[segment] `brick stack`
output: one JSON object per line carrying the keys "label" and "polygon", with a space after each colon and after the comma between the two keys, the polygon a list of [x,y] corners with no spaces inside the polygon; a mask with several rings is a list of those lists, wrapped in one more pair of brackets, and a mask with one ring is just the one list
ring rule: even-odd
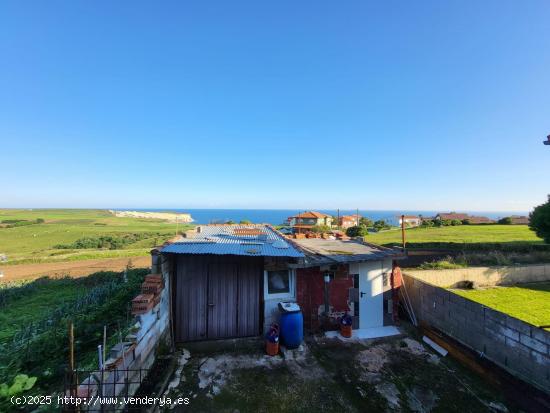
{"label": "brick stack", "polygon": [[150,274],[145,277],[145,281],[142,283],[141,294],[136,297],[132,300],[132,314],[134,315],[143,314],[149,311],[159,303],[161,298],[161,294],[163,287],[163,280],[161,274]]}

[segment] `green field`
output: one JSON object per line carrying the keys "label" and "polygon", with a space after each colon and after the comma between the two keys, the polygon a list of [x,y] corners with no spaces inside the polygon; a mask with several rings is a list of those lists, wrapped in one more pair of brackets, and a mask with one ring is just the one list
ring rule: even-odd
{"label": "green field", "polygon": [[453,292],[457,294],[519,319],[536,326],[550,326],[550,282],[536,283],[524,284],[507,287],[502,286],[491,288],[475,290],[462,290],[454,289]]}
{"label": "green field", "polygon": [[[98,258],[129,257],[148,254],[151,247],[160,244],[175,234],[177,225],[162,220],[115,217],[106,210],[37,209],[30,210],[20,209],[21,210],[3,209],[0,212],[0,255],[5,254],[8,258],[8,264],[65,261]],[[96,238],[102,236],[112,236],[116,237],[133,236],[141,239],[116,249],[100,248],[69,248],[61,249],[54,246],[62,244],[67,245],[84,238]],[[45,223],[33,223],[28,225],[9,227],[11,221],[24,220],[32,222],[38,219]],[[189,227],[179,224],[178,229],[183,230]]]}
{"label": "green field", "polygon": [[[461,225],[457,226],[450,226],[425,228],[421,227],[415,228],[410,228],[406,230],[406,240],[410,247],[415,246],[422,247],[417,244],[427,244],[427,247],[432,247],[428,244],[439,243],[475,244],[490,243],[531,244],[543,244],[543,241],[532,231],[525,225]],[[400,229],[393,229],[391,230],[369,234],[364,238],[369,242],[381,245],[394,243],[401,244],[401,233]]]}

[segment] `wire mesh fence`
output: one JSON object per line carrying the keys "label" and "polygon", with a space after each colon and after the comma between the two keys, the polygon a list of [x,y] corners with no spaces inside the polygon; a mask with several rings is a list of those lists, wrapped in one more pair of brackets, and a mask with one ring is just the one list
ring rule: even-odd
{"label": "wire mesh fence", "polygon": [[144,410],[152,401],[152,396],[137,396],[138,391],[147,378],[149,370],[145,369],[129,369],[117,368],[110,370],[76,370],[67,372],[64,383],[64,396],[59,404],[62,412],[136,412]]}

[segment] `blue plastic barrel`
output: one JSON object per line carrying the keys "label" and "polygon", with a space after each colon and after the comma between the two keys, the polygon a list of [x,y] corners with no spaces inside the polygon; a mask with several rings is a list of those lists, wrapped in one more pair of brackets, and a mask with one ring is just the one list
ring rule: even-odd
{"label": "blue plastic barrel", "polygon": [[303,316],[300,308],[297,303],[282,302],[278,304],[280,312],[280,340],[285,347],[291,349],[299,347],[303,340]]}

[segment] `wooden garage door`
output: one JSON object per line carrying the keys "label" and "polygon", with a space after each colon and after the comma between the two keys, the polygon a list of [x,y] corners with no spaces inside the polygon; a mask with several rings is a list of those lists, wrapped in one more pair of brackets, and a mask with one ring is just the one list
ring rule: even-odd
{"label": "wooden garage door", "polygon": [[251,258],[212,256],[205,257],[197,256],[195,257],[178,257],[176,270],[174,308],[176,341],[187,341],[250,336],[259,335],[260,293],[263,260],[257,257]]}

